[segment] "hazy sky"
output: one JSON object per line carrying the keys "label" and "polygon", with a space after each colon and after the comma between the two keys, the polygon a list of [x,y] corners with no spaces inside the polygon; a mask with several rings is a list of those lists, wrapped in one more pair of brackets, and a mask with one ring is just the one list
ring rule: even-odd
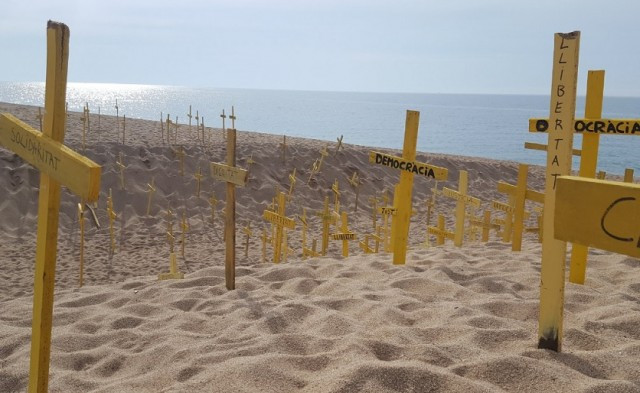
{"label": "hazy sky", "polygon": [[50,19],[66,23],[71,30],[69,81],[128,83],[193,86],[312,90],[449,93],[516,93],[549,94],[554,32],[581,31],[579,94],[583,94],[587,69],[606,69],[605,95],[640,96],[640,0],[537,0],[533,1],[501,0],[410,0],[406,1],[352,0],[189,0],[185,1],[139,0],[94,1],[90,0],[3,0],[0,15],[0,81],[44,81],[45,71],[46,21]]}

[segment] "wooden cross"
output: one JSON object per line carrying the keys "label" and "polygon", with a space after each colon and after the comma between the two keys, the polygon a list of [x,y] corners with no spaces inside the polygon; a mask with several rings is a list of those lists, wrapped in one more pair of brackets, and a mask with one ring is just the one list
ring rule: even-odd
{"label": "wooden cross", "polygon": [[226,182],[225,228],[225,240],[226,244],[225,261],[225,276],[226,286],[229,291],[235,289],[235,236],[236,186],[245,186],[248,172],[244,169],[236,167],[236,130],[233,128],[228,130],[226,164],[211,162],[211,172],[214,179],[220,180]]}
{"label": "wooden cross", "polygon": [[379,251],[379,246],[382,241],[382,239],[380,236],[381,232],[381,228],[379,227],[378,227],[374,234],[370,235],[371,238],[374,239],[375,243],[374,249],[374,253],[378,253]]}
{"label": "wooden cross", "polygon": [[294,168],[293,172],[289,175],[290,185],[289,191],[287,196],[287,200],[290,200],[296,181],[296,168]]}
{"label": "wooden cross", "polygon": [[114,225],[117,215],[114,210],[113,207],[112,191],[113,190],[109,189],[109,195],[107,201],[107,213],[109,220],[110,242],[110,246],[111,254],[114,254],[116,246],[115,237]]}
{"label": "wooden cross", "polygon": [[86,104],[83,108],[83,115],[81,119],[83,123],[82,134],[82,148],[84,152],[86,145],[86,134],[88,131],[89,117],[89,113],[88,104]]}
{"label": "wooden cross", "polygon": [[472,206],[479,207],[481,202],[478,198],[472,197],[467,195],[468,181],[468,172],[460,169],[459,174],[458,191],[443,187],[442,191],[444,196],[455,199],[456,201],[456,216],[454,245],[458,247],[462,246],[464,234],[465,214],[466,204],[471,204]]}
{"label": "wooden cross", "polygon": [[181,232],[181,254],[182,258],[185,258],[185,236],[189,229],[190,228],[184,210],[182,216],[181,227],[182,231]]}
{"label": "wooden cross", "polygon": [[123,119],[122,126],[123,124],[122,133],[122,144],[125,145],[126,126],[126,115],[123,115]]}
{"label": "wooden cross", "polygon": [[312,248],[310,249],[307,248],[303,249],[303,257],[319,257],[322,255],[316,251],[317,240],[315,239],[313,239],[312,244]]}
{"label": "wooden cross", "polygon": [[342,254],[345,258],[349,256],[349,241],[356,240],[356,234],[348,230],[347,216],[347,212],[342,212],[341,217],[341,232],[333,234],[332,236],[334,240],[341,240],[343,243],[342,250]]}
{"label": "wooden cross", "polygon": [[369,254],[374,253],[374,250],[369,247],[369,241],[370,235],[366,234],[365,237],[364,241],[360,241],[359,244],[360,248],[362,249],[365,254]]}
{"label": "wooden cross", "polygon": [[319,168],[320,164],[318,159],[316,159],[312,165],[312,166],[309,177],[307,183],[308,185],[315,174],[319,172]]}
{"label": "wooden cross", "polygon": [[288,235],[286,229],[283,233],[283,256],[284,262],[287,262],[288,258],[288,256],[294,253],[294,250],[289,247],[288,244]]}
{"label": "wooden cross", "polygon": [[384,206],[378,208],[378,212],[383,218],[383,226],[382,224],[383,232],[383,247],[386,253],[392,251],[390,236],[391,238],[391,232],[389,228],[389,222],[392,221],[392,217],[397,213],[397,209],[392,207],[387,207],[388,199],[387,197]]}
{"label": "wooden cross", "polygon": [[196,197],[199,198],[200,196],[201,185],[201,181],[204,176],[201,171],[200,167],[198,165],[198,169],[197,171],[194,175],[194,177],[196,180]]}
{"label": "wooden cross", "polygon": [[235,122],[236,118],[234,110],[234,106],[232,106],[231,116],[230,114],[229,118],[232,122],[232,129],[235,129]]}
{"label": "wooden cross", "polygon": [[222,128],[223,138],[226,139],[226,130],[225,121],[226,117],[224,109],[223,108],[222,113],[220,116],[222,119]]}
{"label": "wooden cross", "polygon": [[303,212],[302,216],[297,215],[297,218],[301,221],[302,225],[302,251],[303,259],[306,258],[306,252],[305,254],[307,236],[306,235],[308,226],[306,212],[306,208],[303,208]]}
{"label": "wooden cross", "polygon": [[348,178],[348,181],[354,190],[355,192],[355,206],[354,211],[357,212],[359,193],[359,186],[361,185],[361,181],[356,171],[355,170],[351,178]]}
{"label": "wooden cross", "polygon": [[175,157],[179,158],[179,162],[180,174],[182,176],[184,176],[184,161],[185,153],[182,145],[181,147],[180,145],[179,149],[173,150],[174,156]]}
{"label": "wooden cross", "polygon": [[446,231],[445,226],[445,220],[444,215],[440,214],[438,216],[438,222],[437,227],[428,226],[428,233],[436,236],[436,245],[443,245],[446,239],[455,240],[455,233]]}
{"label": "wooden cross", "polygon": [[42,112],[41,107],[38,107],[38,112],[37,119],[39,120],[40,132],[43,132],[42,122],[43,118],[43,116]]}
{"label": "wooden cross", "polygon": [[286,151],[287,147],[286,140],[286,135],[283,135],[283,142],[281,143],[280,144],[282,151],[282,159],[283,163],[286,163]]}
{"label": "wooden cross", "polygon": [[178,270],[177,259],[174,250],[175,237],[173,233],[173,228],[172,213],[169,208],[167,211],[168,223],[167,238],[170,248],[170,268],[168,273],[162,273],[158,275],[158,280],[177,279],[183,279],[185,274]]}
{"label": "wooden cross", "polygon": [[478,226],[476,227],[482,228],[482,234],[481,241],[485,243],[489,241],[490,230],[493,229],[497,230],[501,227],[499,225],[492,223],[491,218],[491,210],[484,210],[483,220],[479,220],[475,218],[470,221],[471,225]]}
{"label": "wooden cross", "polygon": [[[565,267],[566,242],[556,239],[553,220],[556,213],[556,189],[557,177],[570,174],[572,161],[573,128],[575,112],[576,90],[580,32],[574,32],[566,34],[555,34],[549,124],[547,157],[544,206],[544,235],[542,247],[539,323],[538,328],[538,348],[560,351],[562,343],[562,331]],[[582,147],[582,159],[589,155],[588,150]]]}
{"label": "wooden cross", "polygon": [[252,236],[252,231],[250,227],[250,222],[243,228],[243,232],[246,236],[245,247],[245,258],[248,258],[249,241],[251,236]]}
{"label": "wooden cross", "polygon": [[268,238],[266,228],[263,227],[262,236],[261,235],[262,245],[262,261],[263,263],[266,262],[266,246],[270,239]]}
{"label": "wooden cross", "polygon": [[604,171],[599,171],[596,176],[597,179],[601,180],[605,180],[606,178],[606,172]]}
{"label": "wooden cross", "polygon": [[329,197],[325,195],[324,206],[322,211],[315,213],[321,218],[322,222],[322,244],[321,253],[323,256],[327,254],[330,226],[335,220],[329,209]]}
{"label": "wooden cross", "polygon": [[337,156],[338,153],[343,146],[342,144],[343,142],[343,135],[342,135],[338,138],[337,139],[337,143],[336,150],[334,154],[334,157]]}
{"label": "wooden cross", "polygon": [[83,287],[83,281],[84,259],[84,205],[81,201],[78,205],[78,215],[80,238],[79,254],[80,259],[79,274],[79,287]]}
{"label": "wooden cross", "polygon": [[412,209],[412,194],[414,174],[441,180],[446,180],[448,175],[448,169],[425,164],[415,161],[419,120],[419,111],[407,111],[402,158],[374,151],[370,152],[369,159],[371,163],[390,167],[401,171],[399,182],[395,190],[393,206],[398,209],[397,214],[393,217],[392,230],[394,248],[393,264],[405,264],[410,222],[410,216]]}
{"label": "wooden cross", "polygon": [[278,192],[278,208],[277,212],[268,209],[264,211],[263,218],[275,225],[276,231],[274,245],[274,263],[279,263],[281,258],[281,250],[283,238],[283,232],[285,228],[290,229],[295,229],[295,222],[293,219],[286,217],[286,195],[282,192]]}
{"label": "wooden cross", "polygon": [[212,225],[215,225],[215,211],[218,201],[216,197],[214,192],[212,192],[212,194],[210,198],[209,197],[209,201],[211,208],[211,215]]}
{"label": "wooden cross", "polygon": [[177,137],[179,125],[178,120],[178,116],[176,116],[174,124],[175,126],[173,135],[174,139],[174,145],[177,144]]}
{"label": "wooden cross", "polygon": [[339,215],[340,211],[340,204],[339,197],[340,195],[338,178],[337,180],[336,178],[332,186],[332,191],[334,194],[334,212],[338,213]]}
{"label": "wooden cross", "polygon": [[147,187],[148,198],[148,202],[147,206],[146,215],[149,216],[151,211],[151,204],[153,196],[156,191],[156,189],[154,183],[154,179],[152,176],[152,180],[151,183],[147,183],[148,189]]}
{"label": "wooden cross", "polygon": [[[597,161],[599,148],[599,139],[601,134],[608,135],[640,135],[640,119],[601,119],[602,113],[605,72],[604,70],[589,70],[588,75],[584,119],[573,119],[573,127],[564,128],[572,128],[574,133],[582,134],[582,152],[580,161],[579,176],[590,178],[604,179],[605,175],[603,171],[596,174]],[[572,247],[569,280],[573,283],[584,284],[588,251],[588,247],[579,244]],[[529,132],[549,132],[551,122],[546,119],[529,119]]]}
{"label": "wooden cross", "polygon": [[160,121],[161,131],[162,141],[164,144],[164,120],[163,113],[161,110],[160,117]]}
{"label": "wooden cross", "polygon": [[[512,251],[520,251],[522,242],[522,234],[524,230],[525,208],[525,201],[529,200],[540,203],[544,203],[544,194],[527,188],[527,183],[528,165],[524,164],[519,164],[517,184],[514,186],[504,182],[498,182],[498,192],[509,194],[510,205],[510,211],[502,210],[507,212],[507,226],[504,232],[510,232],[511,221],[513,216],[513,224]],[[507,233],[506,238],[503,234],[503,240],[508,241],[509,234]]]}
{"label": "wooden cross", "polygon": [[[189,120],[189,129],[191,132],[192,122],[192,107],[190,104],[189,109],[187,116]],[[196,123],[197,125],[197,122]]]}
{"label": "wooden cross", "polygon": [[[580,244],[630,256],[634,258],[640,258],[640,184],[617,182],[570,176],[562,176],[557,178],[556,187],[555,213],[552,226],[555,238],[560,241],[567,241],[572,242],[574,246]],[[558,305],[561,315],[564,308],[564,300],[560,294],[556,294]],[[549,232],[545,232],[543,243],[547,241]],[[556,341],[561,342],[561,329]],[[549,206],[545,204],[545,216]]]}
{"label": "wooden cross", "polygon": [[123,153],[121,151],[119,154],[119,160],[116,160],[116,166],[119,168],[120,178],[121,189],[125,190],[124,171],[126,167],[124,163],[123,157]]}
{"label": "wooden cross", "polygon": [[[0,144],[13,152],[40,171],[40,178],[35,268],[31,341],[29,392],[47,392],[50,357],[50,349],[56,262],[61,185],[66,186],[71,192],[87,202],[97,202],[100,189],[101,166],[71,150],[63,144],[64,140],[66,116],[65,104],[69,47],[69,30],[67,26],[60,23],[49,21],[47,27],[47,64],[43,132],[38,131],[9,114],[0,114]],[[37,150],[28,147],[38,146]]]}
{"label": "wooden cross", "polygon": [[320,151],[321,156],[320,157],[317,170],[319,172],[321,169],[324,158],[328,156],[329,155],[328,148],[328,144],[324,144],[326,145]]}
{"label": "wooden cross", "polygon": [[116,117],[116,130],[118,133],[119,135],[119,109],[117,99],[117,97],[115,101]]}
{"label": "wooden cross", "polygon": [[373,229],[375,232],[377,225],[377,212],[378,208],[377,206],[378,202],[378,198],[375,196],[373,196],[369,198],[369,202],[371,206],[372,215]]}

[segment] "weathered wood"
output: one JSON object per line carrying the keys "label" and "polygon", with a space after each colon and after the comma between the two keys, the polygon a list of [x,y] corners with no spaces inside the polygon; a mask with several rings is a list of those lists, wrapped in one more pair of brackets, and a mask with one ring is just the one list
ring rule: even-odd
{"label": "weathered wood", "polygon": [[538,330],[538,348],[561,351],[563,316],[566,242],[555,239],[553,222],[556,211],[556,177],[570,174],[572,161],[573,129],[574,123],[580,32],[564,34],[555,34],[551,96],[550,105],[550,120],[551,128],[548,133],[548,142],[544,208],[544,236],[542,248],[539,325]]}

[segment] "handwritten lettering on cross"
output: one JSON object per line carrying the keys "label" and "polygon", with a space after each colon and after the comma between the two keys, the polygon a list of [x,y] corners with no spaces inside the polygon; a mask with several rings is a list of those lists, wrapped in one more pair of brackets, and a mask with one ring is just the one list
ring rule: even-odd
{"label": "handwritten lettering on cross", "polygon": [[[286,217],[286,195],[282,192],[278,192],[277,212],[272,210],[265,210],[263,214],[263,218],[275,225],[276,229],[274,244],[274,256],[273,263],[280,263],[282,253],[283,233],[285,229],[295,229],[295,222],[292,218]],[[285,243],[285,248],[287,247]]]}
{"label": "handwritten lettering on cross", "polygon": [[29,392],[47,392],[48,384],[55,275],[57,248],[59,208],[61,196],[61,185],[66,186],[71,192],[87,202],[97,202],[100,189],[101,166],[71,150],[63,144],[66,118],[65,104],[69,47],[69,29],[65,24],[49,21],[47,27],[47,66],[45,96],[45,110],[43,132],[38,131],[9,114],[0,114],[0,145],[12,151],[40,171],[40,188],[38,207],[38,217],[31,345]]}
{"label": "handwritten lettering on cross", "polygon": [[399,183],[394,194],[394,207],[399,210],[392,220],[392,228],[394,251],[393,264],[405,264],[410,221],[410,216],[412,209],[412,194],[414,174],[433,178],[437,180],[447,180],[448,169],[415,162],[419,119],[419,111],[407,111],[406,116],[405,132],[402,157],[397,157],[373,151],[370,152],[370,163],[388,166],[401,171]]}
{"label": "handwritten lettering on cross", "polygon": [[550,114],[545,187],[542,254],[538,340],[538,348],[561,351],[566,243],[567,242],[555,239],[553,221],[556,211],[556,185],[558,176],[570,175],[572,162],[573,128],[575,112],[576,88],[580,33],[574,32],[566,34],[555,34],[550,109]]}

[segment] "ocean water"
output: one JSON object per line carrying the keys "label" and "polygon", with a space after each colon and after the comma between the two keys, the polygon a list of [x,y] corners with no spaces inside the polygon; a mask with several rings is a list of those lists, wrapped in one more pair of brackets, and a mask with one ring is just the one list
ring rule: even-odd
{"label": "ocean water", "polygon": [[[81,111],[86,101],[93,113],[116,115],[115,104],[117,99],[120,115],[159,121],[161,112],[170,114],[172,119],[177,115],[181,124],[188,123],[187,113],[191,104],[194,117],[197,110],[207,126],[220,127],[222,108],[229,114],[232,104],[235,108],[237,129],[335,141],[342,134],[346,143],[378,147],[401,148],[403,143],[405,113],[407,109],[420,111],[418,150],[422,151],[510,160],[532,164],[545,165],[546,156],[544,152],[524,149],[524,142],[547,143],[547,134],[528,133],[528,119],[534,117],[547,117],[549,112],[549,97],[530,95],[470,95],[294,91],[206,88],[118,84],[69,83],[67,95],[69,110]],[[605,135],[600,138],[599,169],[614,174],[622,174],[625,168],[633,168],[640,176],[640,134],[632,135]],[[5,102],[42,106],[44,99],[44,83],[0,82],[0,101]],[[640,118],[640,97],[608,97],[604,95],[603,118]],[[579,97],[576,112],[579,118],[584,114],[584,97]],[[580,135],[576,135],[573,146],[579,149],[581,142]],[[572,167],[578,168],[577,157]]]}

